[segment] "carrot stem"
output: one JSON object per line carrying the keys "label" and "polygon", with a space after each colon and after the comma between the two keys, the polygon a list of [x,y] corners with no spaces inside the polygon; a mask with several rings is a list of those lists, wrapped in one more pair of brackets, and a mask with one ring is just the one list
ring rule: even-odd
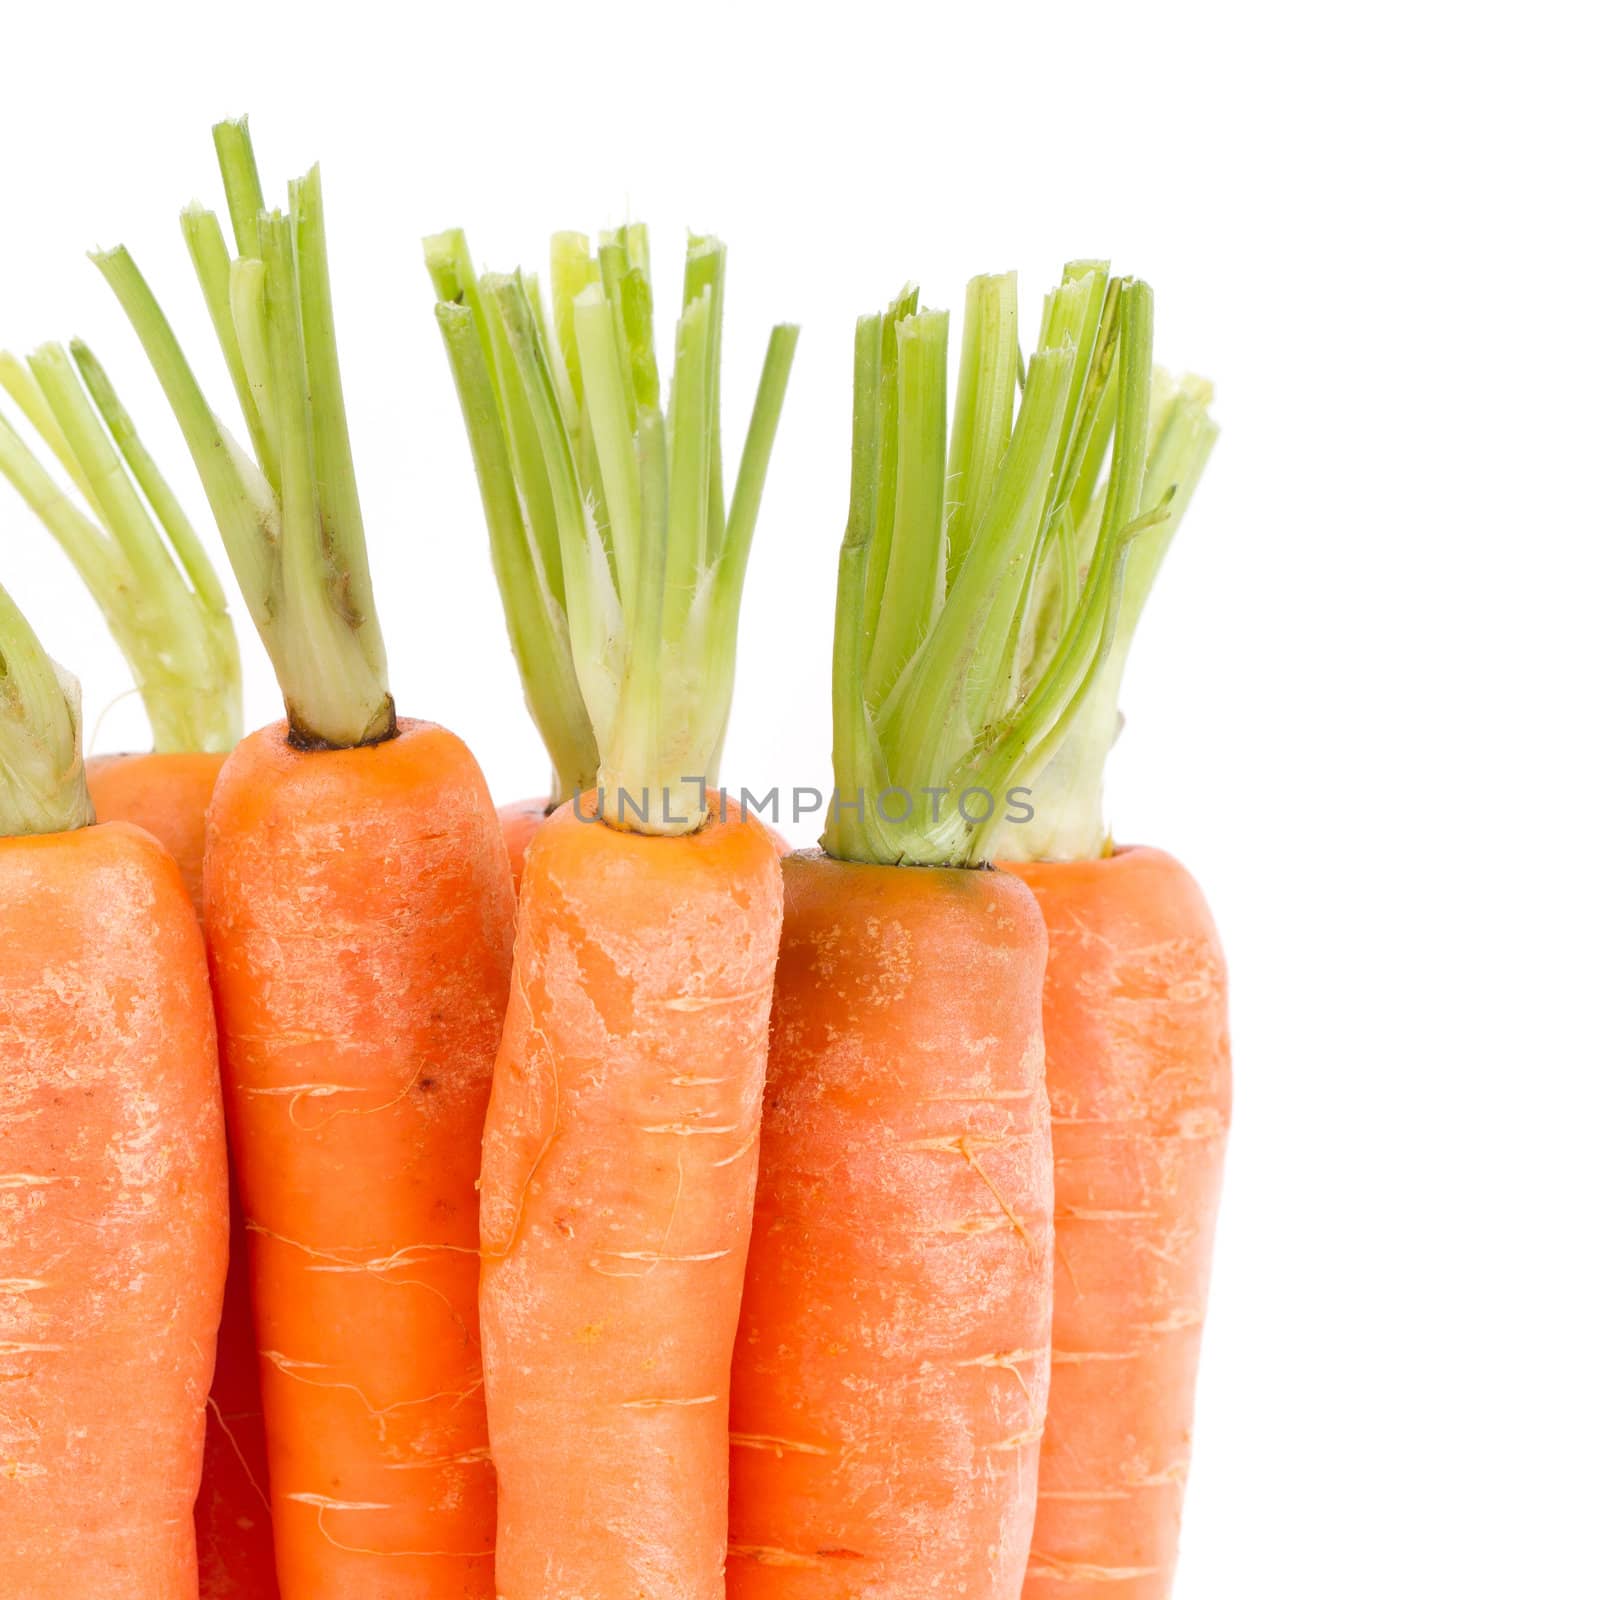
{"label": "carrot stem", "polygon": [[150,288],[123,247],[93,255],[139,337],[185,435],[253,620],[273,662],[292,728],[304,744],[340,749],[383,741],[396,731],[385,653],[373,598],[334,333],[320,174],[316,168],[289,186],[289,212],[266,211],[247,124],[241,117],[212,129],[238,255],[230,257],[215,215],[195,206],[183,212],[183,229],[197,277],[245,420],[249,452],[230,435],[210,406]]}
{"label": "carrot stem", "polygon": [[554,770],[553,794],[561,797],[583,792],[593,785],[599,759],[573,667],[566,617],[544,573],[542,552],[527,536],[490,367],[477,319],[469,306],[442,300],[436,308],[474,459],[490,539],[491,555],[526,702],[549,750]]}
{"label": "carrot stem", "polygon": [[88,794],[81,751],[81,703],[78,682],[47,655],[28,622],[4,588],[0,586],[0,837],[67,832],[93,823],[94,815]]}
{"label": "carrot stem", "polygon": [[237,642],[221,585],[191,523],[143,442],[103,368],[86,345],[74,340],[70,354],[59,345],[44,345],[23,364],[4,357],[4,383],[85,502],[76,505],[13,429],[0,418],[0,468],[72,561],[103,614],[134,675],[150,724],[157,752],[226,751],[237,741],[241,722],[240,666]]}
{"label": "carrot stem", "polygon": [[1110,277],[1106,262],[1070,262],[1044,301],[1037,351],[1024,365],[1017,348],[1015,276],[985,276],[970,283],[948,450],[944,435],[944,314],[918,311],[916,290],[901,291],[886,313],[858,325],[850,524],[841,553],[836,625],[834,700],[836,797],[823,835],[827,851],[844,860],[971,867],[1019,850],[1017,829],[1031,825],[1047,837],[1097,826],[1101,768],[1116,729],[1116,696],[1128,638],[1214,433],[1203,411],[1208,392],[1192,380],[1162,389],[1152,429],[1151,298],[1147,284]]}
{"label": "carrot stem", "polygon": [[[731,501],[726,500],[721,437],[721,354],[726,249],[712,237],[690,236],[666,415],[655,354],[648,236],[641,224],[603,233],[595,250],[583,234],[558,233],[551,245],[552,312],[547,314],[537,281],[522,274],[477,276],[459,229],[426,240],[425,257],[480,479],[510,628],[530,707],[551,752],[563,793],[598,784],[605,821],[631,831],[678,835],[706,821],[706,793],[714,790],[730,704],[738,613],[749,550],[795,346],[796,329],[780,325],[771,337]],[[575,680],[582,702],[535,685],[552,673],[561,686]],[[475,370],[463,317],[470,317],[488,371]],[[593,750],[593,768],[572,764],[573,753]],[[533,611],[549,615],[549,628],[527,625]],[[503,462],[518,493],[506,496]],[[530,556],[505,556],[519,542]]]}

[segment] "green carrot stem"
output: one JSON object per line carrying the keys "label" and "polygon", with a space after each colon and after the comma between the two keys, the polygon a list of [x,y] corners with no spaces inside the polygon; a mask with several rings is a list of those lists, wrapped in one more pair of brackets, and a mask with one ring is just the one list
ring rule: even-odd
{"label": "green carrot stem", "polygon": [[239,650],[221,585],[187,516],[143,443],[104,370],[87,346],[75,340],[70,355],[58,345],[46,345],[29,357],[28,367],[5,357],[12,374],[26,369],[31,389],[26,413],[84,498],[87,511],[74,504],[14,431],[0,419],[0,469],[61,546],[96,600],[134,676],[158,752],[230,749],[240,734],[241,700]]}
{"label": "green carrot stem", "polygon": [[275,667],[293,735],[305,747],[343,748],[386,740],[396,727],[381,631],[376,618],[335,339],[320,175],[317,168],[290,185],[288,213],[265,210],[247,123],[242,118],[213,128],[237,254],[230,260],[215,217],[195,207],[184,213],[184,230],[194,267],[246,421],[252,449],[245,450],[217,419],[147,283],[125,248],[94,255],[144,347],[190,449],[248,608]]}
{"label": "green carrot stem", "polygon": [[569,798],[593,787],[598,770],[598,754],[573,667],[566,619],[544,571],[542,552],[528,536],[477,318],[469,305],[442,302],[436,307],[473,455],[490,539],[491,555],[526,703],[541,731],[553,765],[553,799]]}
{"label": "green carrot stem", "polygon": [[81,748],[80,698],[76,680],[56,666],[5,589],[0,586],[0,838],[67,832],[93,823],[94,815],[87,791]]}
{"label": "green carrot stem", "polygon": [[[934,325],[909,290],[857,328],[850,515],[840,559],[834,666],[835,809],[824,835],[825,848],[846,860],[957,866],[981,865],[1016,839],[1011,796],[1044,768],[1043,791],[1030,796],[1036,819],[1089,810],[1080,791],[1096,796],[1129,635],[1212,437],[1200,391],[1189,385],[1180,401],[1160,402],[1152,431],[1152,300],[1146,284],[1112,278],[1102,262],[1075,262],[1045,299],[1037,352],[1019,379],[1013,277],[976,278],[970,286],[947,459],[944,446],[943,345],[922,338]],[[1053,764],[1069,749],[1074,765],[1068,776]]]}
{"label": "green carrot stem", "polygon": [[[795,329],[781,326],[772,334],[731,502],[723,503],[720,360],[725,251],[714,238],[691,237],[666,416],[656,362],[647,234],[637,223],[601,236],[597,251],[580,234],[558,234],[551,247],[552,311],[546,312],[537,282],[523,274],[476,276],[459,230],[430,237],[424,250],[482,481],[486,460],[500,463],[518,493],[484,498],[493,549],[515,544],[537,559],[496,562],[525,685],[545,672],[578,687],[579,697],[529,694],[529,704],[559,768],[562,749],[594,750],[605,822],[631,830],[666,835],[689,832],[705,821],[730,707],[739,604],[758,509],[795,345]],[[489,369],[476,379],[467,371],[465,316],[471,320]],[[564,624],[543,634],[519,621],[537,611]],[[494,396],[498,438],[491,441],[486,402]]]}

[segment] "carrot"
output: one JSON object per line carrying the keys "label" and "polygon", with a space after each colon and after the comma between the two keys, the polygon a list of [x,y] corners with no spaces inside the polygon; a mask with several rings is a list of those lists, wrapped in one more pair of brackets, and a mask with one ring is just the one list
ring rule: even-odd
{"label": "carrot", "polygon": [[[1142,397],[1148,384],[1147,290],[1070,267],[1046,300],[1038,349],[1019,375],[1015,275],[984,276],[970,283],[953,410],[946,429],[947,313],[920,309],[914,287],[857,325],[851,504],[839,563],[833,681],[835,787],[820,856],[790,857],[753,1243],[734,1373],[729,1595],[740,1600],[807,1600],[856,1595],[1016,1600],[1025,1580],[1048,1392],[1053,1249],[1050,1140],[1042,1042],[1043,922],[1022,884],[989,870],[996,824],[1026,797],[1018,785],[1067,721],[1107,634],[1135,520],[1123,516],[1128,461],[1143,462]],[[1116,510],[1087,573],[1057,576],[1081,521],[1070,496],[1075,459],[1114,434]],[[1072,626],[1030,656],[1023,649],[1052,585],[1077,584]]]}
{"label": "carrot", "polygon": [[[476,1322],[477,1220],[474,1186],[493,1055],[507,996],[511,911],[508,873],[494,813],[472,757],[451,734],[427,724],[402,722],[396,738],[368,748],[307,754],[294,748],[282,724],[247,737],[225,769],[212,805],[206,875],[208,933],[243,1205],[249,1228],[280,1578],[285,1595],[489,1595],[495,1483],[487,1455]],[[348,960],[308,961],[305,944],[333,930]]]}
{"label": "carrot", "polygon": [[[99,362],[80,340],[67,352],[46,344],[25,363],[0,354],[0,382],[64,470],[82,505],[57,485],[14,430],[0,417],[0,472],[8,477],[78,569],[125,655],[146,708],[155,747],[152,752],[90,758],[87,767],[88,790],[100,820],[131,822],[149,831],[173,856],[197,910],[200,902],[205,813],[222,761],[241,733],[240,674],[237,641],[217,575],[183,509],[150,455]],[[274,1600],[277,1595],[265,1488],[267,1469],[241,1218],[230,1204],[232,1222],[227,1289],[207,1426],[201,1488],[195,1509],[201,1593],[205,1600]]]}
{"label": "carrot", "polygon": [[[491,1432],[502,1489],[497,1581],[504,1596],[644,1593],[666,1597],[720,1595],[727,1514],[728,1370],[749,1234],[765,1040],[781,907],[777,856],[764,830],[734,813],[666,846],[663,840],[580,821],[569,805],[538,830],[528,856],[516,982],[491,1103],[483,1166],[483,1314]],[[685,915],[704,925],[703,937],[669,936]],[[574,961],[586,972],[574,994]]]}
{"label": "carrot", "polygon": [[1049,1162],[1038,1007],[1045,944],[1037,908],[1005,874],[848,863],[803,851],[783,861],[785,897],[755,1221],[734,1372],[729,1597],[1016,1594],[1027,1555],[1037,1443],[1048,1376]]}
{"label": "carrot", "polygon": [[527,847],[536,828],[544,821],[549,809],[549,802],[542,798],[515,802],[499,807],[498,812],[511,866],[514,895],[519,895]]}
{"label": "carrot", "polygon": [[602,236],[597,257],[580,235],[559,235],[553,248],[554,324],[533,282],[474,274],[460,233],[436,235],[426,248],[514,636],[537,634],[553,654],[547,677],[577,690],[544,701],[529,693],[558,774],[588,771],[599,788],[534,827],[523,867],[515,978],[484,1139],[481,1298],[490,1438],[501,1481],[495,1584],[502,1600],[648,1595],[654,1600],[722,1600],[727,1536],[728,1378],[750,1224],[767,1025],[782,909],[778,853],[767,830],[717,793],[714,774],[728,719],[738,607],[746,560],[795,340],[792,327],[774,330],[732,502],[724,505],[719,412],[723,246],[691,238],[673,376],[670,459],[654,356],[646,234],[637,226]]}
{"label": "carrot", "polygon": [[[194,1509],[201,1600],[277,1600],[265,1433],[248,1267],[248,1237],[236,1190],[230,1184],[228,1272],[217,1341],[217,1359],[208,1403],[201,1485]],[[152,835],[175,861],[190,899],[199,907],[207,809],[225,756],[206,752],[155,752],[90,758],[86,782],[98,817],[134,824]]]}
{"label": "carrot", "polygon": [[252,443],[249,452],[218,423],[144,278],[124,249],[95,257],[144,345],[187,440],[246,601],[278,674],[288,720],[249,736],[225,762],[210,808],[204,867],[206,927],[222,1046],[224,1088],[249,1239],[278,1577],[285,1600],[437,1600],[491,1596],[495,1484],[487,1450],[476,1300],[477,1166],[491,1067],[508,988],[513,912],[504,842],[480,772],[459,740],[431,724],[396,720],[373,600],[333,335],[320,179],[316,169],[291,186],[289,215],[264,209],[249,134],[241,121],[214,130],[240,256],[232,260],[215,215],[192,207],[183,226]]}
{"label": "carrot", "polygon": [[[1052,1399],[1042,1448],[1040,1501],[1026,1593],[1028,1600],[1088,1600],[1113,1590],[1131,1600],[1166,1600],[1174,1582],[1208,1274],[1231,1101],[1224,962],[1214,925],[1198,887],[1178,863],[1158,850],[1116,850],[1103,818],[1104,767],[1119,730],[1118,692],[1135,626],[1216,436],[1206,409],[1210,386],[1157,373],[1151,390],[1148,450],[1137,474],[1131,461],[1121,489],[1125,509],[1159,518],[1127,553],[1118,606],[1094,668],[1033,783],[1029,817],[998,829],[994,847],[1038,897],[1051,937],[1045,996],[1047,1071],[1053,1110],[1058,1254]],[[1093,520],[1112,490],[1095,482],[1100,462],[1088,451],[1075,492]],[[1070,620],[1067,606],[1039,611],[1035,649]]]}
{"label": "carrot", "polygon": [[226,756],[207,752],[152,752],[91,757],[87,763],[87,785],[99,817],[133,823],[151,833],[174,859],[194,903],[199,909],[205,834],[205,812]]}
{"label": "carrot", "polygon": [[174,863],[146,834],[118,822],[94,827],[77,746],[76,685],[66,689],[4,590],[0,592],[0,949],[0,1015],[6,1019],[7,1060],[0,1087],[0,1588],[27,1600],[186,1600],[198,1596],[193,1513],[226,1259],[226,1173],[214,1032],[201,936]]}
{"label": "carrot", "polygon": [[1198,888],[1175,860],[1159,851],[1137,848],[1090,860],[1012,865],[1038,898],[1051,937],[1044,1012],[1054,1129],[1059,1294],[1054,1317],[1052,1399],[1042,1450],[1039,1509],[1027,1594],[1045,1600],[1116,1593],[1137,1600],[1165,1600],[1171,1589],[1190,1443],[1196,1373],[1230,1102],[1224,965],[1214,926]]}

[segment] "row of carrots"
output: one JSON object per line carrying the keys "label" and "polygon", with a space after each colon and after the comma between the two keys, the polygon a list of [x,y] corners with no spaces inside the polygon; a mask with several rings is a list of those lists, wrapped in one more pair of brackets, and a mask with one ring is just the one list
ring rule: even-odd
{"label": "row of carrots", "polygon": [[795,851],[718,783],[744,571],[797,335],[774,329],[739,466],[724,482],[720,400],[725,251],[691,236],[669,383],[657,372],[648,238],[640,227],[554,240],[549,276],[478,274],[459,231],[426,241],[436,315],[469,438],[513,650],[553,770],[550,796],[495,809],[473,754],[444,728],[395,715],[375,608],[340,383],[320,181],[315,168],[268,210],[244,122],[214,130],[232,230],[195,205],[182,226],[243,425],[219,421],[147,281],[125,249],[97,255],[187,440],[217,532],[283,691],[286,719],[242,738],[238,646],[210,557],[98,362],[81,344],[0,360],[0,381],[39,444],[0,418],[0,470],[63,546],[102,608],[145,698],[155,750],[82,761],[77,691],[0,589],[0,1595],[111,1600],[844,1600],[1162,1600],[1171,1592],[1230,1092],[1223,954],[1199,889],[1171,856],[1112,844],[1100,796],[1131,632],[1214,439],[1207,386],[1154,368],[1149,287],[1076,261],[1046,298],[1036,350],[1023,357],[1014,275],[972,281],[950,399],[947,318],[908,289],[856,327],[851,499],[839,567],[833,679],[835,790],[820,849]]}

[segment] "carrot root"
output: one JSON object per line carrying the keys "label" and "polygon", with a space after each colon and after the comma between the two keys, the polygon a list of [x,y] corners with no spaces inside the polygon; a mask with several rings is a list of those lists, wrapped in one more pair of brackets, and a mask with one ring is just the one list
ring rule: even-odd
{"label": "carrot root", "polygon": [[197,1595],[194,1511],[227,1252],[227,1181],[215,1039],[201,937],[177,868],[139,829],[112,823],[71,833],[0,840],[0,1011],[8,1043],[0,1085],[0,1593],[36,1600],[180,1600]]}
{"label": "carrot root", "polygon": [[1046,937],[1031,895],[1003,873],[848,864],[805,851],[784,859],[785,903],[754,1227],[734,1369],[729,1600],[825,1600],[867,1594],[887,1600],[1015,1600],[1025,1567],[1049,1374],[1051,1223],[1049,1134],[1039,1007]]}
{"label": "carrot root", "polygon": [[1215,928],[1199,890],[1177,862],[1159,851],[1130,848],[1105,859],[1009,866],[1035,892],[1051,936],[1044,1009],[1055,1162],[1057,1247],[1052,1388],[1040,1468],[1040,1498],[1025,1600],[1166,1600],[1172,1588],[1190,1449],[1196,1375],[1231,1098],[1224,963]]}
{"label": "carrot root", "polygon": [[536,829],[526,857],[516,973],[485,1138],[482,1187],[483,1321],[490,1432],[501,1483],[496,1582],[502,1600],[648,1595],[654,1600],[722,1600],[728,1494],[728,1376],[749,1235],[770,1001],[782,906],[777,851],[759,822],[714,821],[690,836],[654,839],[579,820],[567,805]]}
{"label": "carrot root", "polygon": [[482,1122],[509,976],[512,928],[510,875],[498,820],[471,754],[444,729],[406,722],[396,738],[371,747],[309,753],[292,748],[282,723],[247,738],[225,765],[212,806],[206,870],[206,912],[230,1121],[250,1250],[279,1581],[285,1600],[487,1600],[491,1596],[495,1477],[487,1457],[477,1314],[477,1164]]}

